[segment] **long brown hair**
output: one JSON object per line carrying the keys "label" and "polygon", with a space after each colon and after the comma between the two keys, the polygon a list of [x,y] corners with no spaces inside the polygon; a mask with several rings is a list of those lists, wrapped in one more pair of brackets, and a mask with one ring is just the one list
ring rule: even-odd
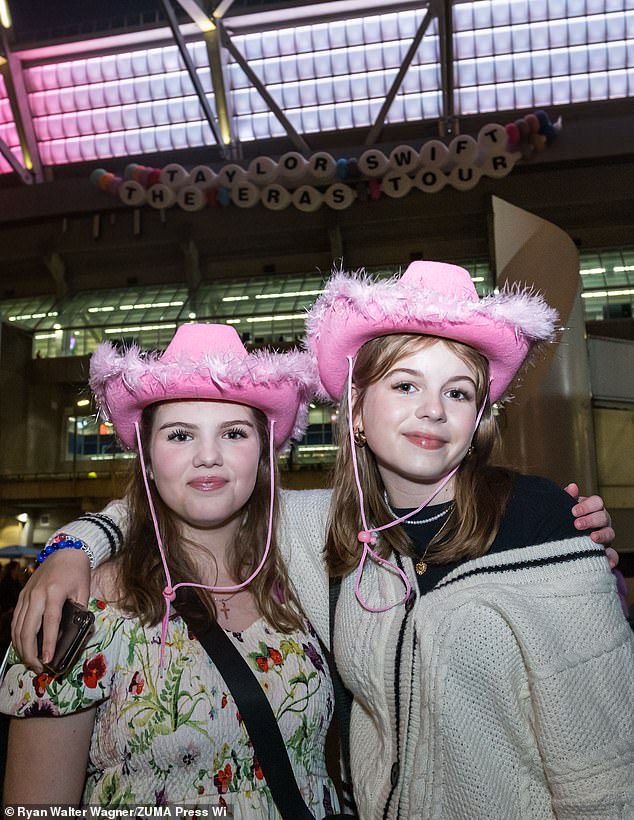
{"label": "long brown hair", "polygon": [[[393,334],[373,339],[362,346],[357,355],[353,371],[353,382],[356,392],[352,408],[348,408],[347,396],[343,397],[340,408],[337,431],[339,450],[334,472],[334,489],[325,551],[331,575],[344,576],[357,567],[361,555],[357,535],[362,526],[354,474],[347,418],[351,409],[353,419],[360,412],[367,388],[381,379],[400,359],[441,341],[471,369],[476,378],[476,404],[478,409],[484,402],[488,387],[488,362],[481,354],[464,344],[431,336],[408,334]],[[446,563],[485,554],[495,538],[511,491],[512,473],[490,463],[498,452],[499,432],[488,399],[473,441],[473,452],[464,459],[454,478],[454,506],[440,537],[431,541],[425,557],[432,563]],[[367,507],[366,513],[369,526],[379,526],[392,520],[384,500],[384,487],[374,455],[368,446],[356,450],[360,478]],[[391,550],[407,555],[414,555],[411,542],[402,526],[394,526],[381,532],[377,554],[387,558]]]}
{"label": "long brown hair", "polygon": [[[118,588],[121,594],[116,603],[123,609],[136,616],[145,624],[154,625],[161,620],[165,605],[162,593],[166,580],[158,549],[144,484],[140,460],[137,456],[131,468],[126,497],[128,505],[128,521],[124,547],[118,559]],[[267,537],[270,496],[269,433],[266,417],[258,409],[252,409],[261,449],[254,490],[243,511],[242,519],[235,538],[227,553],[227,568],[237,583],[247,579],[260,563]],[[276,491],[270,551],[264,566],[248,587],[256,601],[258,610],[275,629],[286,633],[301,626],[300,608],[289,581],[286,567],[280,554],[276,536],[279,516],[279,499]],[[160,497],[154,485],[150,480],[150,489],[168,565],[173,583],[199,581],[197,568],[191,554],[198,548],[207,559],[208,554],[203,548],[183,536],[175,515]],[[218,614],[210,592],[185,587],[177,590],[176,609],[191,621],[215,620]],[[150,453],[150,437],[157,404],[144,409],[140,426],[143,452]],[[276,461],[274,461],[275,485],[279,486]]]}

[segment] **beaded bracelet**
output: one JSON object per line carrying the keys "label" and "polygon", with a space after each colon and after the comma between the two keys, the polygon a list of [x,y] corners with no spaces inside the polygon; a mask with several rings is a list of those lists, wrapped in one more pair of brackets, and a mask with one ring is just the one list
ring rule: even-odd
{"label": "beaded bracelet", "polygon": [[74,549],[84,551],[88,558],[91,570],[95,568],[95,558],[89,546],[79,539],[75,539],[63,532],[55,535],[51,541],[41,550],[36,559],[36,566],[39,566],[48,556],[61,549]]}

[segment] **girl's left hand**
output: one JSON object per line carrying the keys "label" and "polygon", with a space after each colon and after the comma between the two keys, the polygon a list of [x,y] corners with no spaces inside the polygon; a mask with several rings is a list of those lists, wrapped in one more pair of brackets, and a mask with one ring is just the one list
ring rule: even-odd
{"label": "girl's left hand", "polygon": [[566,492],[578,502],[571,510],[575,518],[575,527],[580,530],[592,529],[593,531],[590,536],[593,542],[604,545],[611,569],[615,568],[619,560],[618,554],[611,546],[616,534],[611,525],[611,518],[604,506],[603,499],[599,496],[595,495],[588,497],[579,496],[579,488],[574,482],[565,487]]}

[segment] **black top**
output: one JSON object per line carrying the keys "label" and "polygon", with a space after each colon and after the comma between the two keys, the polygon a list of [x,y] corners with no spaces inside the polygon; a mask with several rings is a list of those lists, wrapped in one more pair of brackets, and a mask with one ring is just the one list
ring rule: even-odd
{"label": "black top", "polygon": [[[502,519],[498,533],[488,552],[493,553],[575,537],[590,533],[576,530],[571,510],[576,501],[553,482],[545,478],[518,474],[514,477],[510,499]],[[430,540],[440,529],[447,519],[443,517],[428,524],[413,525],[406,522],[402,525],[413,544],[417,555],[422,556]],[[432,564],[428,562],[425,573],[417,576],[420,593],[423,594],[435,587],[438,582],[468,559],[444,564]],[[422,520],[449,508],[452,502],[423,509],[413,520]],[[392,508],[399,517],[412,511]]]}

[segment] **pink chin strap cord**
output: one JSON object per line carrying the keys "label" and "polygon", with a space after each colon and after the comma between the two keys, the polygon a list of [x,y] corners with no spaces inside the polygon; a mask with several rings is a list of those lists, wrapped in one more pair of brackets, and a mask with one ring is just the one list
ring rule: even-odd
{"label": "pink chin strap cord", "polygon": [[[365,501],[358,468],[352,417],[352,380],[354,360],[352,356],[347,356],[348,364],[347,396],[348,400],[348,424],[354,473],[358,494],[360,511],[363,528],[357,535],[358,540],[363,544],[363,554],[358,567],[355,586],[355,595],[362,607],[368,611],[378,613],[387,611],[406,602],[411,594],[411,585],[406,573],[393,563],[379,556],[372,548],[378,541],[378,533],[404,522],[417,514],[423,509],[436,497],[452,478],[459,468],[462,461],[453,468],[444,478],[436,490],[415,509],[408,513],[381,526],[372,529],[368,527],[365,511]],[[402,599],[394,603],[381,607],[371,607],[363,598],[360,591],[360,585],[364,568],[370,554],[380,564],[388,568],[400,576],[405,586],[405,593]],[[478,412],[474,426],[474,435],[477,429],[486,405],[492,379],[489,384],[485,398]]]}
{"label": "pink chin strap cord", "polygon": [[162,593],[165,601],[165,612],[162,620],[159,669],[163,669],[166,638],[171,604],[176,599],[176,590],[181,587],[190,587],[225,593],[237,592],[247,586],[261,571],[268,556],[271,542],[275,491],[274,469],[275,465],[274,436],[275,419],[271,419],[269,429],[270,498],[268,528],[265,550],[259,564],[252,574],[244,581],[239,584],[224,587],[208,585],[192,582],[180,582],[173,586],[171,577],[159,528],[148,480],[138,421],[134,423],[143,478],[156,538],[167,583]]}

